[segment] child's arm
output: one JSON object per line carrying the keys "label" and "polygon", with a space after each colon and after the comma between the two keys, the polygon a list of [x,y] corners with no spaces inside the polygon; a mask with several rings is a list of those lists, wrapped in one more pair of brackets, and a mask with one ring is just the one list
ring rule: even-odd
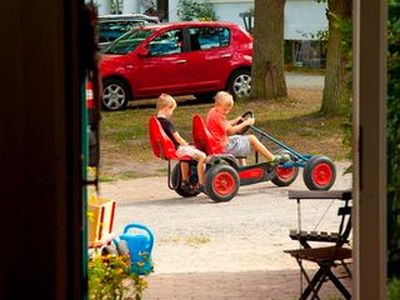
{"label": "child's arm", "polygon": [[189,145],[180,135],[177,131],[173,133],[173,136],[175,140],[178,144],[182,146],[187,145]]}
{"label": "child's arm", "polygon": [[253,118],[249,118],[245,120],[240,124],[232,126],[231,124],[231,126],[227,128],[227,133],[228,135],[232,135],[240,131],[245,127],[249,125],[253,125],[255,121],[255,119]]}
{"label": "child's arm", "polygon": [[232,120],[227,121],[229,122],[231,126],[237,125],[240,120],[242,120],[242,117],[240,116]]}

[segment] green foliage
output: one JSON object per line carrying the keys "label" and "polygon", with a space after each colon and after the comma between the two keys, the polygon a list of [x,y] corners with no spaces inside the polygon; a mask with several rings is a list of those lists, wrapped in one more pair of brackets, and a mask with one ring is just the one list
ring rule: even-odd
{"label": "green foliage", "polygon": [[400,277],[400,183],[400,84],[399,80],[400,68],[400,0],[389,0],[388,41],[388,58],[387,62],[388,74],[387,121],[387,128],[388,174],[388,262],[388,266],[389,276],[395,276]]}
{"label": "green foliage", "polygon": [[396,300],[400,299],[400,280],[399,280],[395,278],[391,280],[390,280],[388,284],[387,295],[387,299],[390,300]]}
{"label": "green foliage", "polygon": [[211,3],[207,3],[203,1],[187,0],[179,0],[178,5],[178,15],[181,21],[191,21],[195,20],[200,21],[213,21],[218,20],[214,9]]}
{"label": "green foliage", "polygon": [[147,283],[143,277],[131,272],[131,267],[129,255],[117,256],[119,255],[109,255],[105,256],[95,255],[89,262],[88,268],[89,280],[89,299],[94,300],[138,300],[142,299],[143,291],[147,287]]}

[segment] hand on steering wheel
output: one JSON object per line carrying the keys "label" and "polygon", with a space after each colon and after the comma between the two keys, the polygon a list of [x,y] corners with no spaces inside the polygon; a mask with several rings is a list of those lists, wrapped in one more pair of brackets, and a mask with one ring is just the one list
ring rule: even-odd
{"label": "hand on steering wheel", "polygon": [[[241,116],[241,120],[238,123],[238,125],[242,123],[246,120],[250,118],[255,119],[254,113],[251,111],[247,111]],[[240,134],[243,134],[247,132],[249,130],[250,126],[251,125],[248,125],[244,127],[239,131],[236,133]]]}

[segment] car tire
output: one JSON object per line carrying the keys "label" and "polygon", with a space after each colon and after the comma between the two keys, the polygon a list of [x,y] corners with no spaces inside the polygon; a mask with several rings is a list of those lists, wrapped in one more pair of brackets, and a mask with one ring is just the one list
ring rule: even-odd
{"label": "car tire", "polygon": [[329,190],[333,185],[335,181],[336,177],[336,168],[332,160],[327,157],[317,155],[310,158],[307,162],[304,168],[303,173],[303,179],[306,186],[311,190]]}
{"label": "car tire", "polygon": [[239,176],[237,172],[234,168],[229,165],[223,164],[218,164],[213,166],[207,171],[206,176],[205,192],[213,201],[218,202],[224,202],[229,201],[236,196],[238,192],[240,184]]}
{"label": "car tire", "polygon": [[250,70],[244,69],[241,69],[234,71],[230,77],[227,87],[227,89],[232,95],[235,99],[237,99],[246,98],[250,96],[251,86],[251,74]]}
{"label": "car tire", "polygon": [[126,83],[119,79],[112,78],[104,80],[103,84],[102,107],[104,110],[111,111],[115,111],[122,110],[126,109],[128,102],[131,98],[129,89]]}
{"label": "car tire", "polygon": [[[289,168],[285,168],[281,166],[277,165],[275,169],[275,177],[270,181],[273,183],[277,186],[282,187],[291,185],[296,179],[298,175],[299,172],[299,168],[295,166]],[[285,154],[291,155],[290,156],[293,162],[293,156],[290,152],[286,150],[283,150],[276,153],[280,155]]]}
{"label": "car tire", "polygon": [[181,186],[182,181],[180,163],[178,163],[173,167],[171,175],[172,185],[173,186],[176,193],[183,197],[193,197],[197,196],[200,192],[196,190],[191,190],[183,189]]}

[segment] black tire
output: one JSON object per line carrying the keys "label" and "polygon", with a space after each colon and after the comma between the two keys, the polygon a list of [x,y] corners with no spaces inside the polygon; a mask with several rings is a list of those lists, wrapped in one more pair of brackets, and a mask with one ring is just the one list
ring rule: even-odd
{"label": "black tire", "polygon": [[172,170],[171,177],[172,184],[176,193],[183,197],[193,197],[197,196],[200,192],[193,190],[182,189],[181,184],[182,181],[180,164],[178,162],[173,168]]}
{"label": "black tire", "polygon": [[227,89],[232,95],[235,99],[237,99],[246,98],[250,96],[251,84],[251,74],[250,70],[246,69],[240,69],[233,72],[230,77],[227,85]]}
{"label": "black tire", "polygon": [[207,171],[206,176],[206,180],[205,189],[206,193],[213,201],[218,202],[225,202],[230,200],[235,197],[238,192],[240,184],[239,177],[237,171],[232,167],[228,165],[224,164],[218,164],[213,166]]}
{"label": "black tire", "polygon": [[128,103],[131,98],[130,90],[127,84],[123,81],[115,78],[112,78],[104,80],[103,84],[102,107],[104,110],[111,111],[115,111],[122,110],[126,109]]}
{"label": "black tire", "polygon": [[101,248],[101,256],[113,255],[117,256],[118,254],[116,247],[112,245],[105,245],[105,246]]}
{"label": "black tire", "polygon": [[209,101],[213,100],[214,95],[215,97],[216,92],[210,92],[208,93],[202,93],[194,94],[194,96],[195,96],[197,100]]}
{"label": "black tire", "polygon": [[309,159],[304,168],[303,173],[303,179],[306,186],[311,190],[329,190],[333,185],[335,181],[336,177],[336,168],[332,160],[327,157],[317,155]]}
{"label": "black tire", "polygon": [[[286,169],[279,166],[278,165],[275,169],[275,177],[270,181],[273,183],[277,186],[282,187],[291,185],[296,179],[298,175],[299,171],[299,167],[294,167]],[[290,156],[293,161],[293,156],[289,151],[285,150],[280,151],[275,154],[286,154],[290,155]]]}

